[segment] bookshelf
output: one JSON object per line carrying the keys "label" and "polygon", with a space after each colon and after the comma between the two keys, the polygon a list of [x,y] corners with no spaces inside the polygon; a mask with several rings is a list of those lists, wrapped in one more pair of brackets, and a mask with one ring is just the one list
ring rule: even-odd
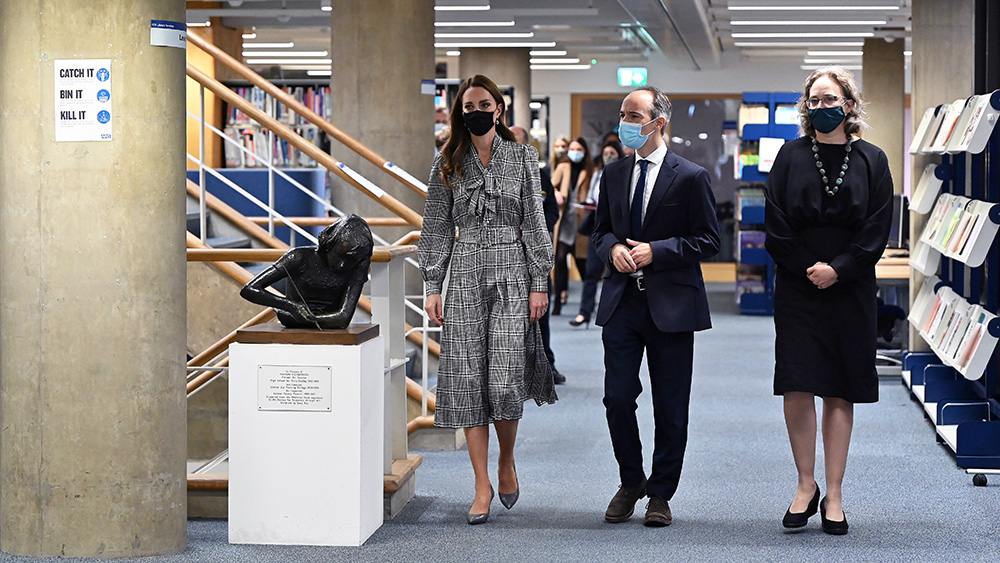
{"label": "bookshelf", "polygon": [[[282,168],[313,168],[317,166],[314,160],[254,121],[236,108],[226,104],[224,113],[225,121],[224,133],[253,154],[246,154],[230,143],[225,143],[225,168],[255,168],[264,166],[263,162],[273,155],[273,165]],[[247,82],[227,82],[226,85],[239,95],[318,146],[323,142],[320,129],[293,112],[284,104],[270,97],[261,89]],[[328,120],[331,115],[330,84],[299,80],[274,81],[282,90]]]}
{"label": "bookshelf", "polygon": [[[908,320],[931,351],[908,353],[903,360],[903,380],[935,426],[938,437],[955,453],[957,465],[971,471],[1000,469],[1000,381],[997,362],[997,344],[1000,339],[1000,320],[997,315],[1000,298],[1000,259],[996,240],[1000,221],[1000,131],[994,127],[1000,112],[1000,90],[926,109],[909,148],[912,154],[940,154],[940,162],[927,165],[915,189],[911,211],[928,217],[911,254],[911,266],[926,276],[912,304]],[[985,484],[985,479],[977,475],[976,484]]]}
{"label": "bookshelf", "polygon": [[799,136],[797,104],[800,96],[797,92],[744,92],[739,115],[738,129],[741,133],[740,153],[737,160],[740,179],[743,183],[737,192],[736,227],[736,298],[741,314],[756,315],[774,315],[774,262],[764,248],[764,193],[760,184],[764,182],[774,156],[782,144]]}

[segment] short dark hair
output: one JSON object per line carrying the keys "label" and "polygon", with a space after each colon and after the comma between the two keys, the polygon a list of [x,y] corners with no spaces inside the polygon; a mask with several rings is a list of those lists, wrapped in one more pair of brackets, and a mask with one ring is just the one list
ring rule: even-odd
{"label": "short dark hair", "polygon": [[647,86],[636,89],[635,91],[646,91],[652,94],[653,101],[650,109],[650,113],[653,119],[661,117],[665,117],[666,121],[665,125],[670,123],[672,112],[672,105],[667,95],[660,89],[650,86]]}

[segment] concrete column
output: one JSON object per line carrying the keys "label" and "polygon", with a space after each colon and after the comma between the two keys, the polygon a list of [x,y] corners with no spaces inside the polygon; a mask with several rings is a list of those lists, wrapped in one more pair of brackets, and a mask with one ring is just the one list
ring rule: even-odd
{"label": "concrete column", "polygon": [[482,74],[490,78],[500,87],[512,86],[514,90],[514,98],[512,106],[514,121],[513,125],[519,126],[531,131],[531,115],[529,105],[532,91],[529,48],[461,48],[459,71],[463,80],[477,74]]}
{"label": "concrete column", "polygon": [[[186,548],[185,394],[184,105],[184,49],[150,46],[150,19],[185,22],[185,4],[180,0],[19,0],[0,4],[0,268],[0,549],[18,555],[116,558],[176,553]],[[71,59],[110,59],[113,141],[55,142],[54,61]]]}
{"label": "concrete column", "polygon": [[905,104],[904,65],[904,41],[900,39],[890,43],[880,38],[865,40],[863,55],[863,98],[867,102],[868,122],[872,128],[863,132],[864,138],[879,147],[886,153],[896,193],[903,193],[903,168],[904,156],[903,129]]}
{"label": "concrete column", "polygon": [[[421,93],[421,80],[433,80],[435,75],[434,40],[434,0],[337,0],[331,13],[331,50],[332,66],[331,87],[333,124],[422,181],[426,183],[434,154],[434,97]],[[331,151],[334,157],[354,169],[417,212],[422,213],[424,198],[334,140]],[[333,203],[340,208],[364,216],[390,216],[390,212],[331,174]],[[394,230],[377,229],[378,233],[402,236],[410,228]]]}
{"label": "concrete column", "polygon": [[[911,58],[912,88],[911,104],[913,125],[915,129],[927,108],[967,97],[974,93],[975,45],[975,0],[914,0],[912,6],[912,54]],[[940,156],[913,155],[911,177],[915,181],[919,179],[925,166],[931,162],[940,162]],[[917,240],[924,227],[926,216],[911,213],[911,245]],[[911,305],[924,277],[911,269],[910,290]],[[910,327],[910,350],[928,350],[927,344]]]}

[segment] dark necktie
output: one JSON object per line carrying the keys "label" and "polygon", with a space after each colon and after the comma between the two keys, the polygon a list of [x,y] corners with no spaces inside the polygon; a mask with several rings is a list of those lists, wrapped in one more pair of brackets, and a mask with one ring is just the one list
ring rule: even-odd
{"label": "dark necktie", "polygon": [[639,240],[642,224],[643,202],[646,179],[646,171],[649,161],[640,159],[638,163],[640,167],[640,174],[635,189],[631,206],[631,232],[633,240]]}

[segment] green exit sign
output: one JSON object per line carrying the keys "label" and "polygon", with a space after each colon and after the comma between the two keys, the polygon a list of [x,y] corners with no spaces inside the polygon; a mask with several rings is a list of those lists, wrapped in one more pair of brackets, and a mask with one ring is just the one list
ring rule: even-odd
{"label": "green exit sign", "polygon": [[618,67],[618,81],[620,86],[628,87],[645,86],[647,83],[647,68],[643,67],[636,67],[632,68],[626,67]]}

